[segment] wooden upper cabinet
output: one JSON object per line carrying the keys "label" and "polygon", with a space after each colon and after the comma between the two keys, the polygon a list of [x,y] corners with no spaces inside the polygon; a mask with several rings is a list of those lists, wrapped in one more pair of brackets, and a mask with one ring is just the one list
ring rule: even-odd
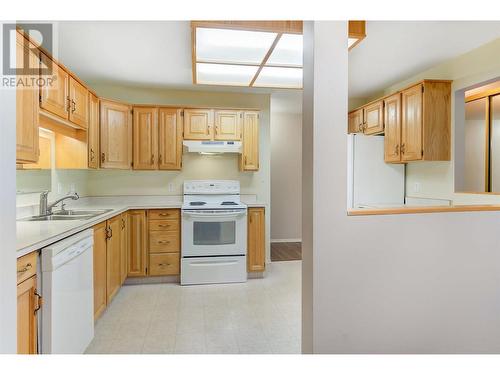
{"label": "wooden upper cabinet", "polygon": [[91,94],[89,96],[89,120],[87,133],[88,151],[88,168],[98,169],[99,165],[99,100],[95,95]]}
{"label": "wooden upper cabinet", "polygon": [[69,79],[69,120],[80,127],[85,129],[88,127],[89,119],[89,93],[88,89],[74,78],[70,76]]}
{"label": "wooden upper cabinet", "polygon": [[157,169],[158,157],[158,108],[150,107],[134,107],[133,112],[133,168],[143,170],[152,170]]}
{"label": "wooden upper cabinet", "polygon": [[108,306],[120,288],[122,275],[121,274],[121,230],[122,224],[121,215],[118,215],[107,221],[107,226],[108,232],[106,248],[106,303]]}
{"label": "wooden upper cabinet", "polygon": [[108,100],[100,100],[100,167],[112,169],[130,169],[132,161],[132,131],[130,107],[128,105]]}
{"label": "wooden upper cabinet", "polygon": [[385,127],[384,150],[384,158],[385,162],[391,163],[400,161],[401,130],[401,94],[397,93],[389,97],[384,100],[384,113]]}
{"label": "wooden upper cabinet", "polygon": [[213,133],[214,111],[210,109],[184,109],[184,140],[213,140]]}
{"label": "wooden upper cabinet", "polygon": [[40,87],[40,108],[49,112],[63,119],[67,120],[69,115],[69,74],[49,57],[42,53],[41,54],[41,62],[44,67],[52,66],[52,73],[53,79],[51,84]]}
{"label": "wooden upper cabinet", "polygon": [[348,114],[348,133],[356,133],[363,132],[363,109],[358,109]]}
{"label": "wooden upper cabinet", "polygon": [[180,109],[170,108],[160,108],[158,115],[158,168],[161,170],[180,170],[182,166],[182,137],[183,117]]}
{"label": "wooden upper cabinet", "polygon": [[422,137],[422,130],[423,126],[422,121],[422,91],[423,85],[418,85],[402,91],[402,117],[401,140],[401,161],[410,161],[421,160],[423,156]]}
{"label": "wooden upper cabinet", "polygon": [[129,243],[128,266],[128,271],[127,276],[131,277],[142,276],[146,276],[147,270],[147,235],[146,210],[132,210],[128,212],[129,218]]}
{"label": "wooden upper cabinet", "polygon": [[108,231],[106,222],[102,222],[94,227],[93,261],[94,283],[93,287],[94,291],[94,319],[96,320],[106,308],[107,298],[107,235]]}
{"label": "wooden upper cabinet", "polygon": [[383,103],[385,103],[381,100],[374,103],[368,105],[364,107],[364,111],[363,115],[364,119],[364,133],[367,135],[381,133],[384,131],[383,108]]}
{"label": "wooden upper cabinet", "polygon": [[[39,136],[38,119],[39,97],[39,91],[37,86],[21,88],[21,87],[16,88],[16,159],[18,163],[37,163],[39,156]],[[35,68],[39,66],[39,56],[30,48],[26,40],[21,34],[17,33],[16,38],[16,56],[18,68],[24,60],[25,53],[28,53],[29,65],[30,68]],[[28,78],[37,78],[34,74]]]}
{"label": "wooden upper cabinet", "polygon": [[257,171],[259,168],[259,112],[255,111],[250,112],[244,112],[242,126],[243,148],[242,153],[240,156],[240,170],[245,171]]}
{"label": "wooden upper cabinet", "polygon": [[215,140],[237,141],[241,140],[241,132],[240,119],[242,118],[243,112],[230,110],[216,110],[214,113],[215,128],[214,137]]}
{"label": "wooden upper cabinet", "polygon": [[265,208],[248,208],[248,232],[247,245],[248,249],[247,260],[247,268],[248,272],[261,272],[265,270]]}

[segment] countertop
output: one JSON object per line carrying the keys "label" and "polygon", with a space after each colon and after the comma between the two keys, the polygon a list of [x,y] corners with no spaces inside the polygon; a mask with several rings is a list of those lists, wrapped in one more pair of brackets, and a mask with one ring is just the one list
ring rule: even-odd
{"label": "countertop", "polygon": [[500,211],[500,205],[452,205],[450,206],[407,206],[387,207],[369,208],[349,209],[347,212],[348,216],[384,215],[399,214],[433,213],[450,212],[462,212],[485,211]]}
{"label": "countertop", "polygon": [[[35,251],[95,225],[126,211],[132,209],[150,209],[181,208],[182,204],[182,199],[178,197],[164,196],[137,196],[133,197],[127,196],[125,197],[101,197],[83,198],[75,202],[68,202],[66,208],[77,209],[111,209],[111,211],[87,220],[48,221],[50,222],[38,221],[17,221],[16,230],[17,238],[16,249],[18,258],[31,252]],[[242,202],[246,203],[248,207],[267,207],[265,203],[259,202],[251,198],[246,199],[242,196]]]}

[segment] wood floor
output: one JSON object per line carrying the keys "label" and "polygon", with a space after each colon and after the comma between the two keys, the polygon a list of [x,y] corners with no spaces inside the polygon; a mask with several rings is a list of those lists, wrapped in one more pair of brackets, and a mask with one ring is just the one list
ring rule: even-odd
{"label": "wood floor", "polygon": [[285,261],[300,260],[302,259],[301,252],[301,242],[286,242],[281,243],[271,243],[271,261]]}

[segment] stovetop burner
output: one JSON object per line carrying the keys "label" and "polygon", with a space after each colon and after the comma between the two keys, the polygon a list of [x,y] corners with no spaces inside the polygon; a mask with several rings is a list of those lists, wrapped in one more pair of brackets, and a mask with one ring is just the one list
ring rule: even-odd
{"label": "stovetop burner", "polygon": [[206,202],[199,201],[196,201],[188,203],[191,205],[189,206],[202,206],[206,204]]}
{"label": "stovetop burner", "polygon": [[239,205],[235,202],[231,201],[224,201],[220,204],[223,206],[230,205]]}

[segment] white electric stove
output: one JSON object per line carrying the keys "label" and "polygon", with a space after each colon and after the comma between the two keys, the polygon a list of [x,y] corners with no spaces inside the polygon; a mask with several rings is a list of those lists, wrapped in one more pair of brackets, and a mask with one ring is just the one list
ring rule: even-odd
{"label": "white electric stove", "polygon": [[243,282],[247,280],[246,264],[247,242],[247,206],[240,201],[240,187],[238,181],[226,180],[197,180],[184,182],[184,200],[182,208],[181,281],[181,285]]}

